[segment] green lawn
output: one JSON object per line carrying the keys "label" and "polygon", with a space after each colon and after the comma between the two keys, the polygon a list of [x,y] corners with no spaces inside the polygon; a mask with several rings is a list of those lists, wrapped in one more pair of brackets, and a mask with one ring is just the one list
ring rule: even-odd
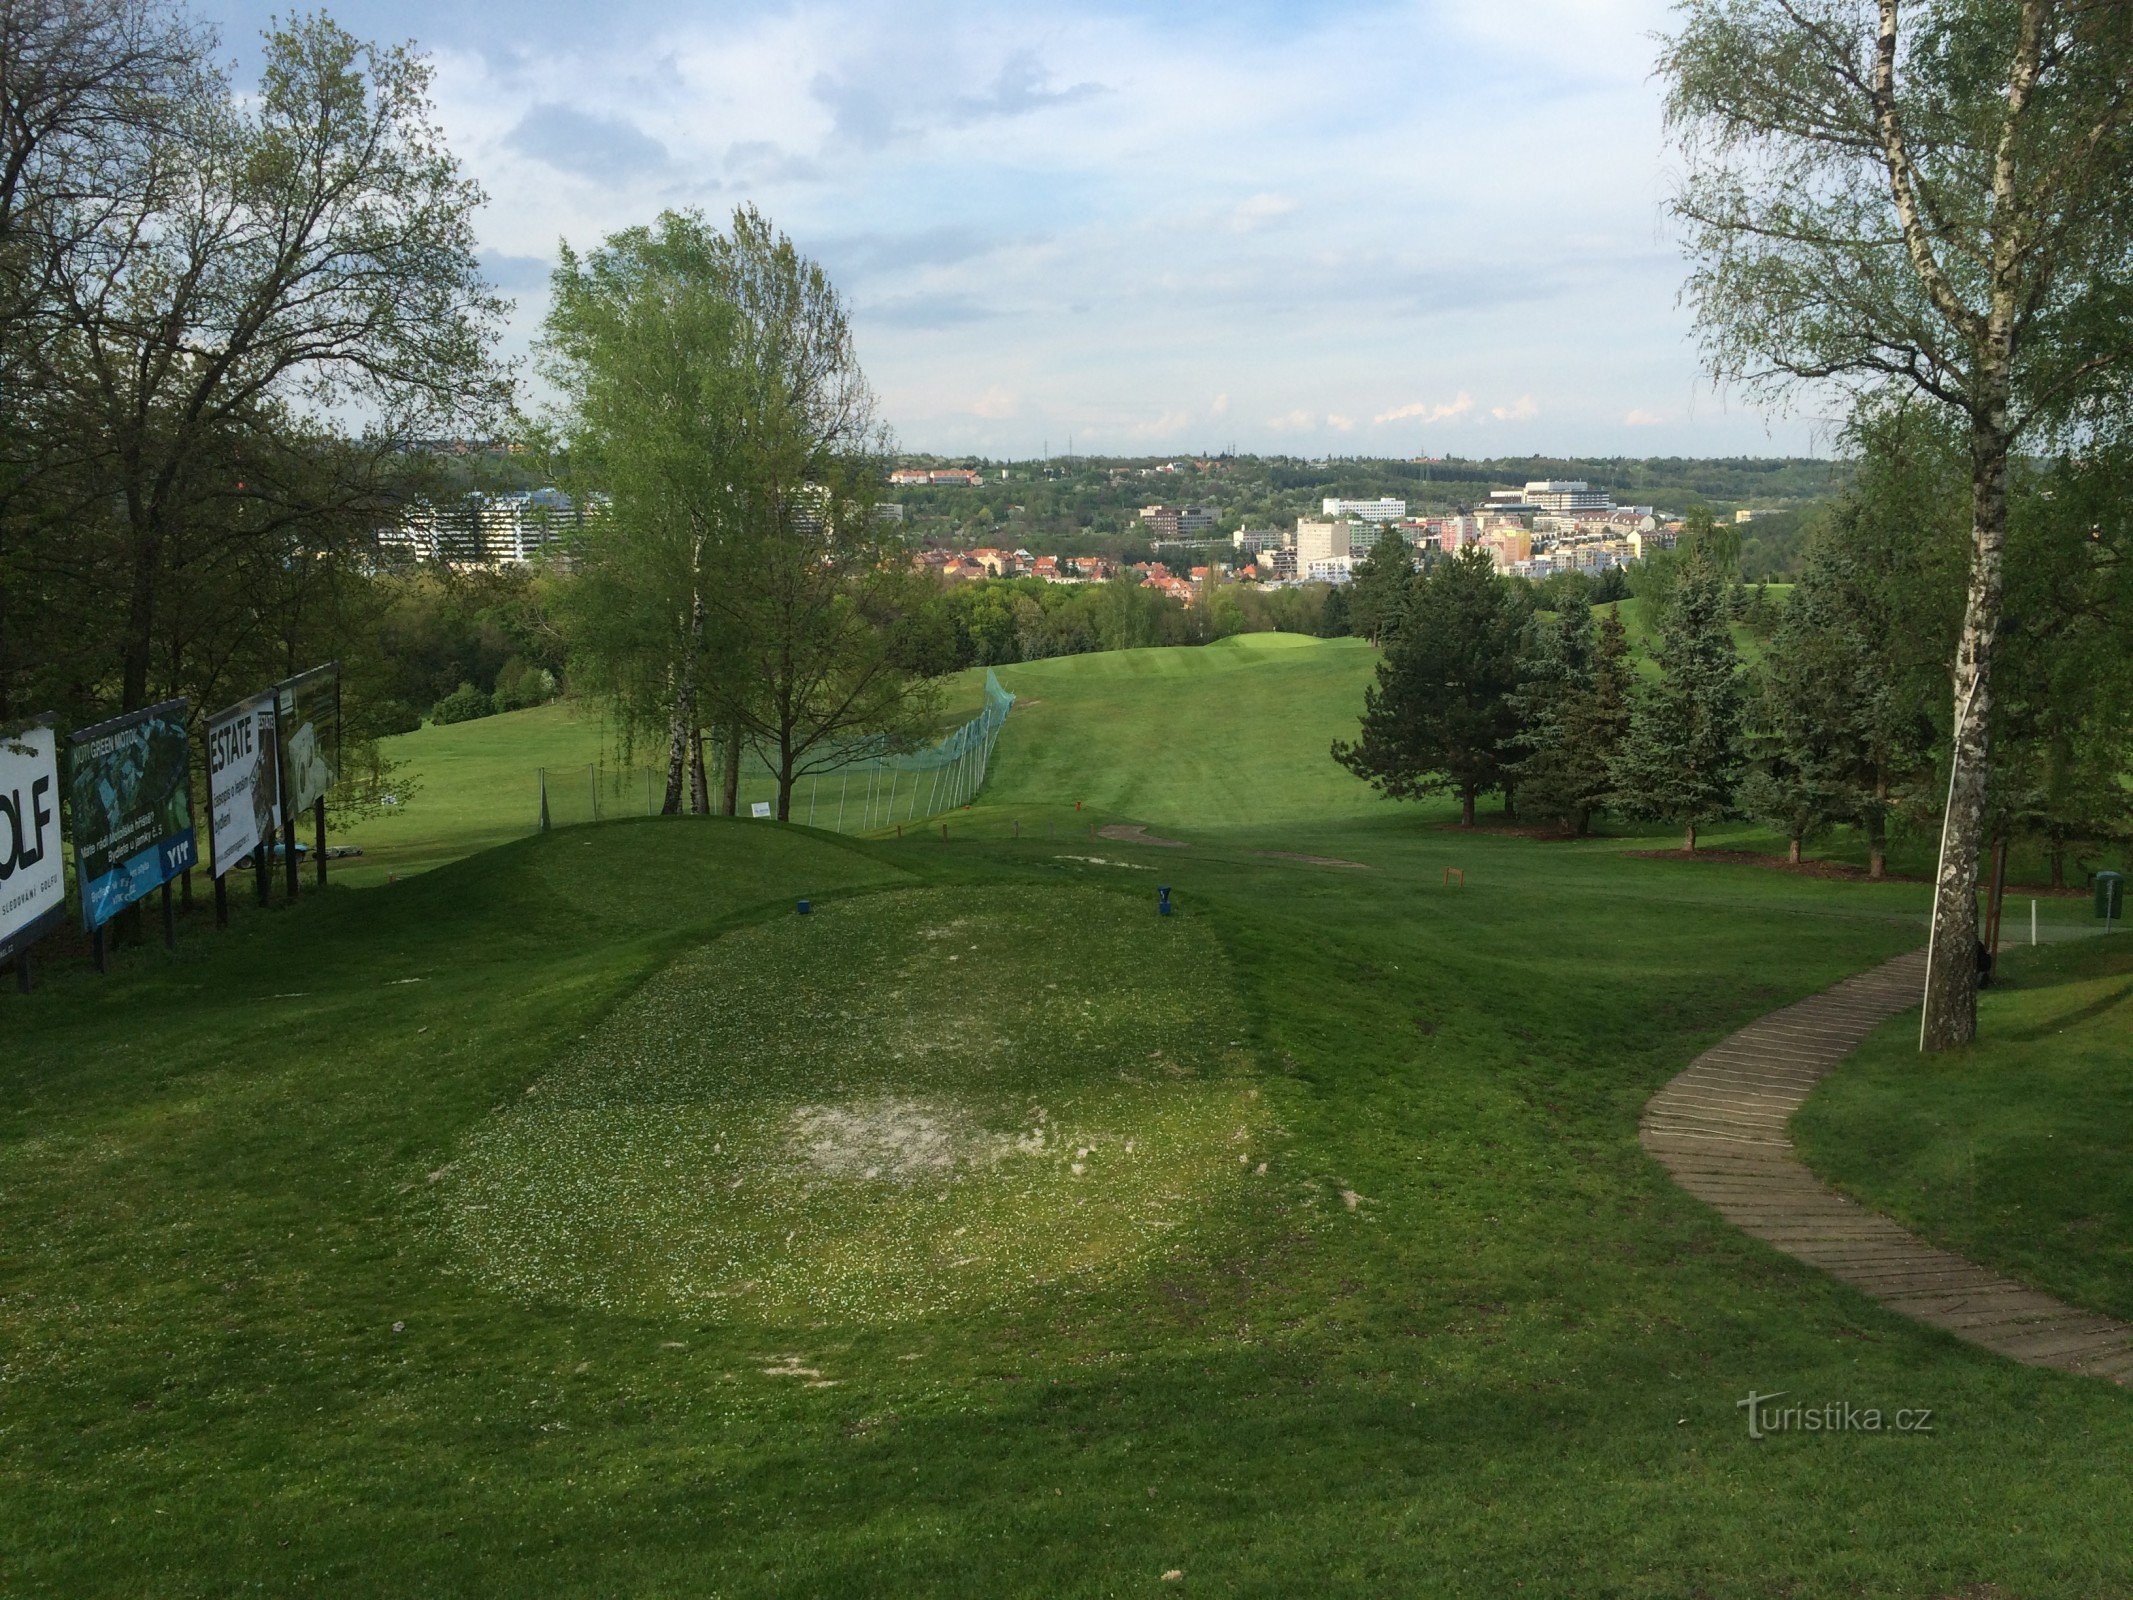
{"label": "green lawn", "polygon": [[[383,888],[338,887],[213,932],[189,922],[176,959],[129,949],[105,980],[67,963],[9,1009],[0,1076],[0,1592],[23,1593],[733,1594],[2102,1595],[2133,1590],[2133,1409],[2121,1390],[2002,1362],[1907,1322],[1735,1232],[1672,1186],[1635,1141],[1644,1099],[1724,1031],[1917,942],[1925,892],[1634,856],[1635,839],[1549,844],[1442,827],[1450,812],[1384,805],[1322,756],[1351,725],[1369,653],[1352,644],[1250,643],[1023,665],[991,787],[949,833],[867,843],[744,821],[627,821],[520,840]],[[1932,1435],[1747,1435],[1736,1403],[1751,1390],[1937,1412]],[[1111,822],[1148,823],[1186,849],[1086,837]]]}
{"label": "green lawn", "polygon": [[1884,1028],[1816,1092],[1794,1119],[1805,1156],[1826,1177],[1938,1243],[2088,1307],[2133,1320],[2133,1029],[2133,938],[2119,937],[2007,952],[2003,980],[1982,997],[1980,1044],[1952,1055],[1924,1059],[1917,1051],[1916,1020]]}

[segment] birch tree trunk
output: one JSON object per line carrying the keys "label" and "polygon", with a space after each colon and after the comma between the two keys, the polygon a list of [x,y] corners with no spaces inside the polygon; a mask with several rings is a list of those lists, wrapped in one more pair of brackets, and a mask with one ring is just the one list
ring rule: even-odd
{"label": "birch tree trunk", "polygon": [[1954,669],[1955,715],[1949,814],[1944,823],[1944,849],[1936,883],[1932,958],[1927,980],[1922,1038],[1928,1051],[1970,1043],[1976,1036],[1978,910],[1977,892],[1988,779],[1991,670],[2004,589],[2004,552],[2008,506],[2008,437],[2004,380],[1973,426],[1973,547],[1969,587]]}

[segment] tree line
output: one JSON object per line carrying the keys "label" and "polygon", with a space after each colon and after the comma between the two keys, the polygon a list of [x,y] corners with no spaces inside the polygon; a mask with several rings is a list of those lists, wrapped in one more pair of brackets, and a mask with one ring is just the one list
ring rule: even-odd
{"label": "tree line", "polygon": [[[1886,873],[1892,830],[1933,831],[1944,822],[1953,720],[1945,691],[1965,608],[1968,455],[1957,427],[1917,405],[1891,404],[1861,417],[1855,480],[1812,519],[1802,577],[1783,602],[1766,601],[1760,659],[1744,661],[1733,629],[1756,605],[1737,577],[1733,532],[1693,514],[1664,582],[1643,594],[1652,641],[1648,667],[1637,662],[1617,606],[1577,604],[1541,611],[1534,591],[1499,575],[1478,549],[1420,571],[1396,541],[1382,542],[1358,574],[1352,605],[1387,649],[1354,741],[1335,743],[1334,757],[1394,798],[1450,793],[1472,826],[1481,797],[1501,796],[1505,813],[1585,834],[1598,816],[1675,825],[1692,851],[1700,830],[1725,819],[1753,818],[1778,832],[1796,863],[1808,844],[1842,827],[1857,830],[1875,879]],[[1989,846],[2034,842],[2059,886],[2086,853],[2133,837],[2133,449],[2124,443],[2074,459],[2020,462],[2011,479],[2007,622],[1985,823]]]}
{"label": "tree line", "polygon": [[[386,600],[368,580],[372,533],[424,480],[415,439],[489,427],[509,403],[509,374],[494,358],[504,310],[477,268],[472,216],[482,197],[447,151],[428,100],[429,68],[409,51],[366,45],[320,15],[292,21],[265,34],[257,82],[238,85],[216,61],[217,40],[176,8],[143,0],[0,0],[0,723],[51,710],[72,724],[184,695],[196,717],[318,660],[361,656]],[[355,733],[377,700],[353,674],[349,705]]]}

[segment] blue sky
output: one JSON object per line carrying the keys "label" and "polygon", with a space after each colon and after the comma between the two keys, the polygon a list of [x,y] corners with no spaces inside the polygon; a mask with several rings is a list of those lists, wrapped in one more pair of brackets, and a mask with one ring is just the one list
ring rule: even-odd
{"label": "blue sky", "polygon": [[[480,224],[492,274],[517,301],[512,348],[522,352],[538,323],[557,239],[581,246],[672,206],[719,212],[752,200],[828,268],[852,304],[862,357],[900,441],[909,449],[1028,456],[1041,450],[1122,453],[1238,448],[1304,454],[1763,454],[1815,450],[1828,433],[1813,416],[1768,414],[1701,381],[1664,204],[1670,178],[1651,63],[1666,0],[1417,0],[1404,4],[1055,4],[1041,9],[964,0],[697,5],[654,0],[499,5],[383,0],[334,13],[361,35],[418,42],[435,60],[437,109],[455,151],[492,196]],[[272,4],[212,0],[199,6],[241,63]]]}

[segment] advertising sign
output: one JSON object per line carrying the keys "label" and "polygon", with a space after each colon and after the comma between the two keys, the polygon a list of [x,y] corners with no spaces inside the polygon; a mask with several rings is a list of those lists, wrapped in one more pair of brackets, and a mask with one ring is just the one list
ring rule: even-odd
{"label": "advertising sign", "polygon": [[340,763],[339,663],[330,663],[280,683],[276,688],[282,756],[282,795],[289,815],[300,816],[326,795],[335,780]]}
{"label": "advertising sign", "polygon": [[190,868],[197,859],[190,786],[190,742],[185,729],[186,701],[177,699],[77,732],[69,737],[68,799],[85,931],[93,932],[124,908]]}
{"label": "advertising sign", "polygon": [[60,793],[55,732],[48,722],[0,732],[0,959],[7,959],[36,940],[65,916],[64,860],[60,840]]}
{"label": "advertising sign", "polygon": [[271,843],[280,822],[275,696],[270,692],[232,706],[210,719],[207,726],[211,862],[214,876],[221,877],[263,843]]}

